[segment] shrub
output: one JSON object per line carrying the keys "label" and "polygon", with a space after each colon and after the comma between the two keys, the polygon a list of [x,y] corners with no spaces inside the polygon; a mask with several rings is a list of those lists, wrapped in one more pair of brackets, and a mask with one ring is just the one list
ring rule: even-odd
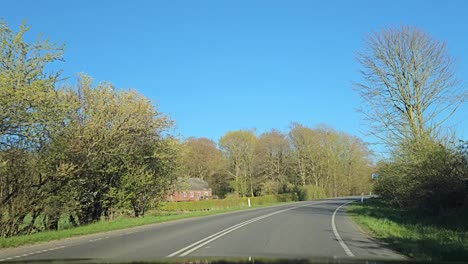
{"label": "shrub", "polygon": [[307,193],[305,187],[295,186],[292,191],[293,191],[294,197],[298,199],[295,201],[303,201],[307,200]]}
{"label": "shrub", "polygon": [[326,198],[325,190],[321,187],[313,185],[307,185],[303,186],[295,186],[292,191],[292,195],[291,199],[298,201],[304,201],[318,199]]}
{"label": "shrub", "polygon": [[268,180],[261,184],[261,194],[264,195],[268,195],[275,194],[279,193],[282,187],[282,185],[281,183],[277,181]]}
{"label": "shrub", "polygon": [[458,213],[463,211],[467,206],[468,196],[468,155],[466,145],[462,145],[457,149],[449,148],[436,142],[425,142],[415,143],[402,147],[402,151],[397,159],[385,164],[378,169],[381,175],[375,186],[375,191],[383,198],[397,205],[401,208],[414,209],[424,213],[433,214]]}
{"label": "shrub", "polygon": [[234,193],[229,193],[225,195],[225,199],[238,199],[240,198],[238,194]]}
{"label": "shrub", "polygon": [[[232,208],[239,207],[239,208],[248,207],[247,197],[240,198],[230,196],[232,197],[228,199],[210,200],[195,201],[181,202],[168,202],[163,204],[160,209],[164,211],[198,211],[215,210]],[[271,195],[254,197],[250,198],[252,205],[263,205],[272,204],[280,202],[286,202],[293,201],[293,194],[279,194],[277,195]]]}
{"label": "shrub", "polygon": [[303,187],[305,190],[306,196],[306,200],[308,200],[321,199],[326,197],[325,190],[321,187],[313,185],[307,185]]}

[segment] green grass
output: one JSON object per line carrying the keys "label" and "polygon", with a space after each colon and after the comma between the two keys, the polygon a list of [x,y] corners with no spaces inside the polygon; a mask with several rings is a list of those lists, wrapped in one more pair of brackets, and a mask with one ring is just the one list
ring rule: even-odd
{"label": "green grass", "polygon": [[436,216],[425,216],[415,212],[407,211],[392,207],[387,203],[379,199],[370,199],[363,204],[355,203],[347,207],[347,212],[351,214],[353,218],[366,232],[382,241],[386,242],[390,247],[403,254],[412,258],[427,260],[468,261],[468,222],[466,218],[452,216],[448,217]]}
{"label": "green grass", "polygon": [[[93,224],[71,228],[64,229],[56,231],[48,231],[40,232],[29,235],[16,236],[8,238],[0,237],[0,248],[16,247],[22,245],[37,243],[90,234],[115,230],[139,226],[170,221],[194,217],[205,216],[246,209],[249,207],[243,206],[233,206],[228,208],[209,210],[202,211],[156,212],[157,211],[150,212],[143,218],[124,217],[124,216],[118,218],[110,221],[103,220]],[[271,203],[253,204],[251,208],[258,208],[280,204],[280,202],[269,202]]]}

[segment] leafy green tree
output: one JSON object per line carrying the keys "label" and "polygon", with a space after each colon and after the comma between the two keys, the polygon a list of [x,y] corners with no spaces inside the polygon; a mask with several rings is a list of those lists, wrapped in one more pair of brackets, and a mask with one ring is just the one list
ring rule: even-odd
{"label": "leafy green tree", "polygon": [[227,158],[229,165],[228,172],[230,176],[234,178],[234,188],[237,194],[242,196],[247,195],[254,196],[254,188],[255,190],[253,175],[253,161],[257,138],[253,131],[243,130],[236,131],[231,131],[226,133],[219,141],[219,145]]}
{"label": "leafy green tree", "polygon": [[180,156],[181,176],[186,177],[199,178],[207,181],[212,190],[214,195],[224,197],[226,193],[230,191],[229,183],[226,179],[226,160],[221,151],[217,147],[215,142],[206,138],[194,138],[192,137],[183,142]]}
{"label": "leafy green tree", "polygon": [[57,141],[66,146],[63,163],[72,165],[76,168],[74,177],[70,182],[73,189],[78,190],[75,198],[79,205],[76,210],[80,223],[87,223],[99,220],[102,215],[109,216],[113,209],[120,201],[115,197],[124,179],[127,187],[129,182],[140,188],[138,192],[129,193],[130,189],[124,188],[127,193],[124,197],[129,200],[135,210],[135,215],[140,215],[146,211],[149,198],[143,197],[149,189],[138,183],[158,182],[159,177],[169,177],[170,172],[164,171],[158,171],[168,165],[164,161],[157,158],[157,147],[164,138],[162,134],[172,125],[171,121],[155,109],[149,100],[134,91],[118,91],[110,83],[101,83],[94,87],[89,76],[81,75],[77,89],[69,89],[69,99],[78,106],[67,124],[67,128],[61,139]]}
{"label": "leafy green tree", "polygon": [[131,207],[136,217],[144,215],[146,211],[152,208],[156,208],[159,204],[173,188],[176,183],[178,170],[177,157],[180,148],[180,144],[176,139],[170,138],[166,138],[157,141],[149,142],[148,146],[141,149],[148,153],[142,154],[138,156],[139,161],[130,163],[121,180],[121,186],[119,189],[121,195],[119,201],[124,209],[127,206]]}
{"label": "leafy green tree", "polygon": [[9,28],[5,21],[0,21],[0,157],[0,227],[0,235],[8,236],[31,231],[33,227],[29,225],[24,226],[23,221],[29,213],[34,220],[44,211],[44,201],[48,191],[55,188],[50,185],[58,178],[57,174],[41,170],[44,166],[44,157],[43,153],[53,134],[57,133],[64,121],[68,106],[60,100],[59,92],[55,86],[60,77],[60,71],[54,72],[47,69],[55,63],[63,60],[63,46],[54,44],[39,37],[34,43],[27,43],[24,37],[30,28],[23,23],[17,33]]}
{"label": "leafy green tree", "polygon": [[203,179],[211,183],[211,178],[223,168],[224,164],[222,153],[217,147],[215,142],[206,138],[192,138],[187,139],[183,144],[184,149],[182,152],[181,162],[182,162],[184,176]]}
{"label": "leafy green tree", "polygon": [[0,95],[0,145],[0,149],[23,149],[40,148],[47,141],[50,131],[60,118],[62,105],[58,104],[58,98],[55,86],[60,77],[60,71],[56,72],[47,71],[47,67],[56,62],[63,60],[63,46],[54,44],[39,37],[35,43],[27,43],[24,39],[24,35],[31,29],[23,23],[18,32],[14,32],[4,21],[0,21]]}

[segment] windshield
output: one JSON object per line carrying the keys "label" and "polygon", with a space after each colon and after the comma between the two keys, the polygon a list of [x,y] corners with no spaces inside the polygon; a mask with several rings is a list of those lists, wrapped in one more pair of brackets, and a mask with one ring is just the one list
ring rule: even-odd
{"label": "windshield", "polygon": [[313,262],[358,261],[468,261],[468,167],[467,114],[468,38],[466,34],[468,4],[464,1],[265,1],[185,1],[43,1],[4,1],[0,11],[0,261],[99,261],[276,262],[299,259]]}

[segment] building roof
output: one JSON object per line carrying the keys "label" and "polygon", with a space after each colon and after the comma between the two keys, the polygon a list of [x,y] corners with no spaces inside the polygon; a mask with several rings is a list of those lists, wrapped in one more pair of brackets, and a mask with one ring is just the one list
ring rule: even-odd
{"label": "building roof", "polygon": [[185,189],[188,190],[210,190],[209,185],[207,182],[199,178],[181,178],[183,179],[179,179],[178,189],[181,190]]}

